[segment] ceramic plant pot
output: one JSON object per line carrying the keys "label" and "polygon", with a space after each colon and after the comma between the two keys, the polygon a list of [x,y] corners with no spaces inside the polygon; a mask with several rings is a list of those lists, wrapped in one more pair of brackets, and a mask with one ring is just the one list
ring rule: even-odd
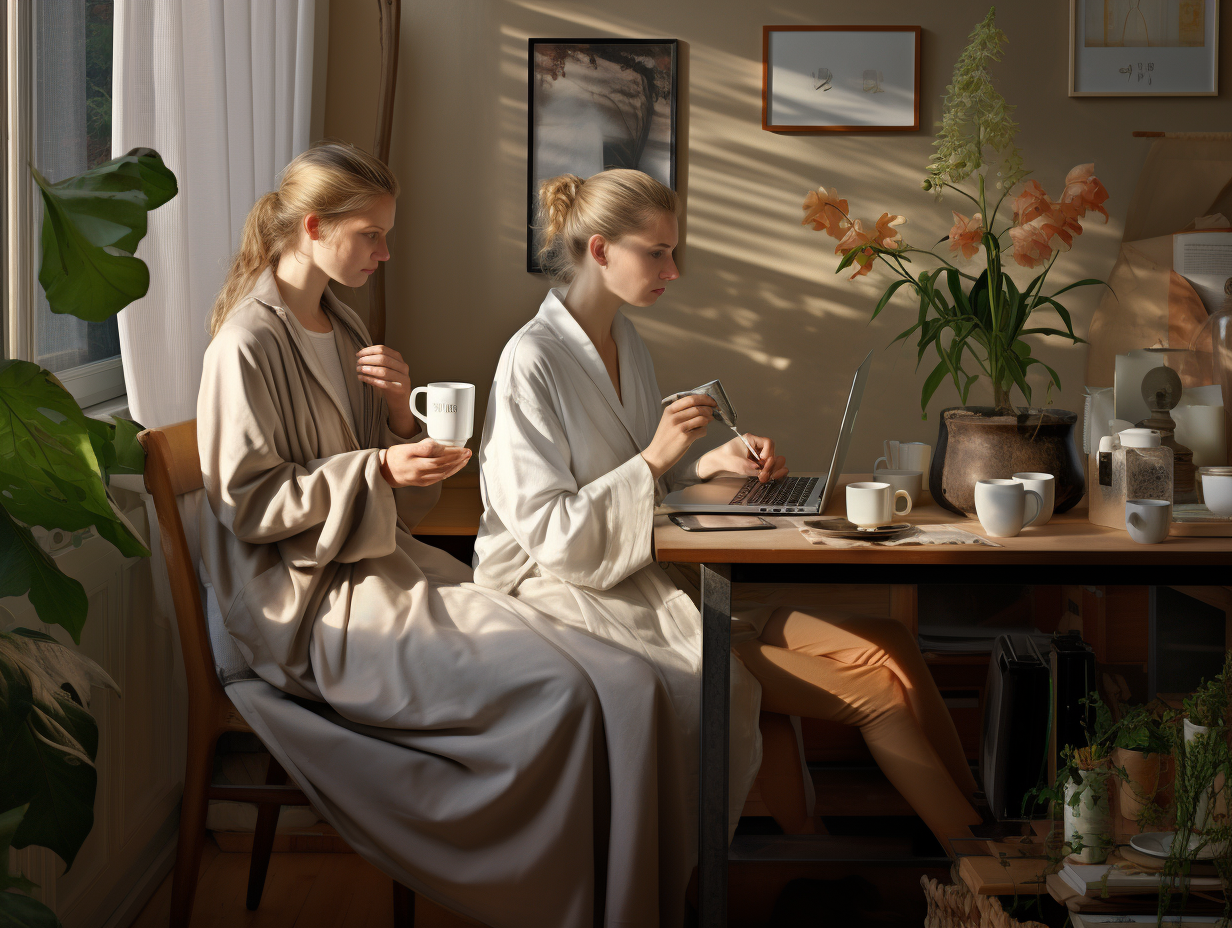
{"label": "ceramic plant pot", "polygon": [[1147,754],[1139,751],[1115,747],[1112,756],[1112,764],[1125,770],[1126,779],[1117,779],[1119,811],[1122,816],[1137,823],[1149,803],[1153,803],[1159,791],[1164,764],[1164,755],[1153,753]]}
{"label": "ceramic plant pot", "polygon": [[1028,408],[1017,414],[999,414],[991,407],[949,407],[942,411],[938,436],[929,475],[929,489],[934,499],[942,506],[954,512],[971,516],[975,513],[974,490],[977,480],[995,478],[1007,479],[1020,472],[1051,473],[1055,478],[1055,513],[1062,513],[1076,505],[1085,492],[1084,468],[1074,435],[1078,415],[1067,410]]}
{"label": "ceramic plant pot", "polygon": [[[1191,847],[1196,847],[1206,842],[1205,833],[1212,824],[1213,815],[1226,815],[1226,797],[1221,773],[1196,797],[1194,817],[1190,842]],[[1207,736],[1211,728],[1194,724],[1188,719],[1184,719],[1184,739],[1188,747],[1198,736]],[[1227,850],[1227,842],[1217,842],[1207,845],[1207,853],[1221,857]]]}
{"label": "ceramic plant pot", "polygon": [[1097,864],[1105,861],[1109,853],[1109,836],[1111,832],[1111,817],[1109,801],[1109,780],[1110,772],[1106,767],[1094,770],[1080,771],[1081,785],[1071,782],[1066,782],[1064,808],[1064,833],[1066,841],[1072,845],[1081,842],[1082,848],[1072,855],[1073,859],[1083,864]]}

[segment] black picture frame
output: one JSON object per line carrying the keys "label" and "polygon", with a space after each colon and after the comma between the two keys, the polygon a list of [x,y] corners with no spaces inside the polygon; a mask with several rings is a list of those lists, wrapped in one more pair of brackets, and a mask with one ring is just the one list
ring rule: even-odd
{"label": "black picture frame", "polygon": [[[528,110],[526,268],[529,273],[539,273],[535,225],[538,186],[542,179],[564,173],[575,173],[585,178],[607,167],[632,167],[642,170],[676,190],[677,166],[677,120],[679,41],[675,39],[596,38],[532,38],[528,40]],[[597,73],[603,67],[630,78],[624,84],[641,83],[641,97],[629,97],[649,104],[639,125],[640,136],[609,137],[600,131],[598,162],[592,146],[588,157],[577,151],[547,148],[544,138],[569,130],[569,141],[577,143],[587,129],[599,130],[607,113],[594,94],[581,87],[571,100],[562,92],[557,100],[547,99],[551,88],[579,87],[578,82],[570,78],[570,65]],[[583,121],[560,121],[541,132],[543,114],[555,103],[559,112],[572,108],[584,114],[593,106],[594,120],[588,125]],[[606,96],[610,108],[616,108],[626,126],[628,116],[612,98],[621,95],[619,90]],[[632,48],[645,47],[646,54],[632,56]]]}

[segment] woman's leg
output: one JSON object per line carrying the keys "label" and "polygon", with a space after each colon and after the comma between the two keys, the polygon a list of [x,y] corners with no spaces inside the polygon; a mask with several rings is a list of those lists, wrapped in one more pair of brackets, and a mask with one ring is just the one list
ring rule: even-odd
{"label": "woman's leg", "polygon": [[942,698],[914,638],[903,624],[893,619],[834,613],[823,618],[793,608],[783,608],[775,611],[759,639],[769,645],[810,655],[823,656],[846,663],[887,666],[899,677],[916,720],[956,784],[969,796],[976,791],[977,787],[951,715]]}
{"label": "woman's leg", "polygon": [[848,663],[824,656],[789,650],[754,639],[737,646],[738,653],[763,686],[763,707],[766,711],[825,719],[858,726],[878,764],[949,852],[951,839],[968,835],[970,826],[982,820],[942,762],[911,710],[906,687],[896,672],[883,664]]}
{"label": "woman's leg", "polygon": [[762,762],[758,777],[762,800],[776,822],[788,834],[814,834],[816,830],[813,820],[808,814],[805,799],[805,789],[796,732],[788,716],[764,711],[760,714],[759,724],[763,745]]}

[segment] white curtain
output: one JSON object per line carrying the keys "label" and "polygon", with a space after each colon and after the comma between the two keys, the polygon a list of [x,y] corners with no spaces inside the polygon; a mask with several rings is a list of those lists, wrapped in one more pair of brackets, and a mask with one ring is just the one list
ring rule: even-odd
{"label": "white curtain", "polygon": [[178,179],[179,195],[150,215],[149,229],[137,252],[150,268],[151,284],[147,296],[124,309],[118,316],[122,359],[131,416],[149,428],[194,418],[203,357],[209,339],[205,324],[248,211],[259,196],[274,188],[278,171],[309,144],[316,0],[115,0],[112,149],[116,156],[140,145],[156,149]]}

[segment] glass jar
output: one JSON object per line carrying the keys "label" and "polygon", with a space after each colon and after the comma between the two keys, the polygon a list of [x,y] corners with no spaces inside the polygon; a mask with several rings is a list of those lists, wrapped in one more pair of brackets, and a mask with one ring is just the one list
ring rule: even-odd
{"label": "glass jar", "polygon": [[1088,505],[1090,522],[1125,530],[1125,503],[1127,499],[1159,499],[1173,502],[1173,449],[1161,445],[1161,435],[1157,429],[1131,428],[1101,439],[1099,449],[1091,463],[1090,476],[1091,492]]}

